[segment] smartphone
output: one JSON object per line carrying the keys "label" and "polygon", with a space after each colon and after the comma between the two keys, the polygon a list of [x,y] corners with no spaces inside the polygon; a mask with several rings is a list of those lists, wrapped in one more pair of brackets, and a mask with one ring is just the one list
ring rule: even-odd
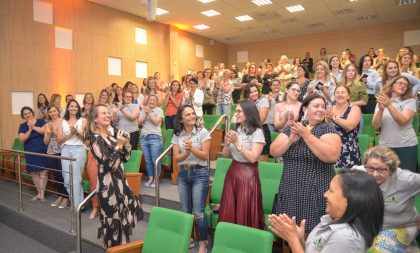
{"label": "smartphone", "polygon": [[324,84],[322,82],[318,82],[315,87],[316,89],[322,91],[324,88]]}
{"label": "smartphone", "polygon": [[368,74],[364,74],[360,77],[359,81],[364,82],[366,82],[366,80],[368,76]]}

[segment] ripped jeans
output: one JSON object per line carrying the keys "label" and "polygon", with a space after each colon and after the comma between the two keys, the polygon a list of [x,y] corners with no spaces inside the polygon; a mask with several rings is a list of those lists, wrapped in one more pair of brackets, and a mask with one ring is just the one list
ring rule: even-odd
{"label": "ripped jeans", "polygon": [[186,169],[181,164],[178,177],[178,190],[180,195],[181,209],[184,212],[191,213],[194,215],[194,219],[198,228],[199,236],[199,241],[206,241],[208,236],[208,226],[207,221],[204,214],[205,202],[208,190],[209,178],[209,172],[206,166],[197,165],[193,165]]}

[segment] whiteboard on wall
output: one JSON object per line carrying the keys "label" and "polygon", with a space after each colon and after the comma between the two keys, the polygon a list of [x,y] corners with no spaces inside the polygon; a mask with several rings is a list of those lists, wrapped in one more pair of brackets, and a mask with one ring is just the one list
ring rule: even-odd
{"label": "whiteboard on wall", "polygon": [[83,106],[83,101],[85,94],[81,93],[76,93],[75,95],[75,99],[79,104],[82,108]]}
{"label": "whiteboard on wall", "polygon": [[148,74],[148,67],[147,63],[138,61],[136,63],[136,78],[147,78]]}
{"label": "whiteboard on wall", "polygon": [[196,44],[196,57],[203,58],[204,56],[203,50],[204,52],[204,50],[202,45]]}
{"label": "whiteboard on wall", "polygon": [[22,107],[27,106],[31,107],[35,112],[34,105],[34,93],[32,92],[12,92],[11,96],[12,96],[11,102],[12,100],[12,114],[15,115],[20,115],[20,111]]}
{"label": "whiteboard on wall", "polygon": [[404,46],[413,46],[420,45],[420,30],[412,30],[410,31],[405,31],[404,34]]}
{"label": "whiteboard on wall", "polygon": [[108,75],[119,76],[121,76],[122,70],[121,72],[122,64],[122,59],[113,57],[108,57]]}
{"label": "whiteboard on wall", "polygon": [[248,60],[248,51],[237,51],[237,62],[240,63],[246,63]]}

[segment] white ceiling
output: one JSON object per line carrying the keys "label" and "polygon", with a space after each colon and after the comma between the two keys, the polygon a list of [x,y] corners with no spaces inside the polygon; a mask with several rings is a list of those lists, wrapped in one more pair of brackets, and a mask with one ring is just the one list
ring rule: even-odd
{"label": "white ceiling", "polygon": [[[399,5],[400,1],[416,1],[414,0],[359,0],[352,2],[348,0],[272,0],[272,4],[264,6],[257,6],[249,0],[218,0],[204,4],[196,0],[157,0],[157,6],[170,12],[156,17],[156,22],[167,24],[180,24],[188,26],[185,30],[193,33],[228,44],[233,44],[267,40],[277,38],[294,36],[376,24],[381,24],[416,19],[420,18],[420,5],[418,0],[413,4]],[[142,5],[142,0],[88,0],[93,2],[143,17],[147,17],[147,6]],[[290,14],[284,7],[301,4],[306,10]],[[221,15],[210,17],[205,16],[200,12],[212,9],[218,11]],[[242,15],[248,15],[255,18],[251,21],[241,22],[234,18]],[[197,30],[191,26],[205,24],[211,28],[204,30]],[[361,18],[368,16],[375,16],[376,18],[370,20]],[[339,10],[347,14],[337,15]]]}

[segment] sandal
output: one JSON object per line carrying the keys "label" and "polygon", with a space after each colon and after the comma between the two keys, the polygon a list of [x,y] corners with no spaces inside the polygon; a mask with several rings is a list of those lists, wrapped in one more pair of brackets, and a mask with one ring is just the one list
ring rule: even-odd
{"label": "sandal", "polygon": [[39,200],[41,199],[37,196],[35,196],[31,198],[32,203],[34,201]]}

